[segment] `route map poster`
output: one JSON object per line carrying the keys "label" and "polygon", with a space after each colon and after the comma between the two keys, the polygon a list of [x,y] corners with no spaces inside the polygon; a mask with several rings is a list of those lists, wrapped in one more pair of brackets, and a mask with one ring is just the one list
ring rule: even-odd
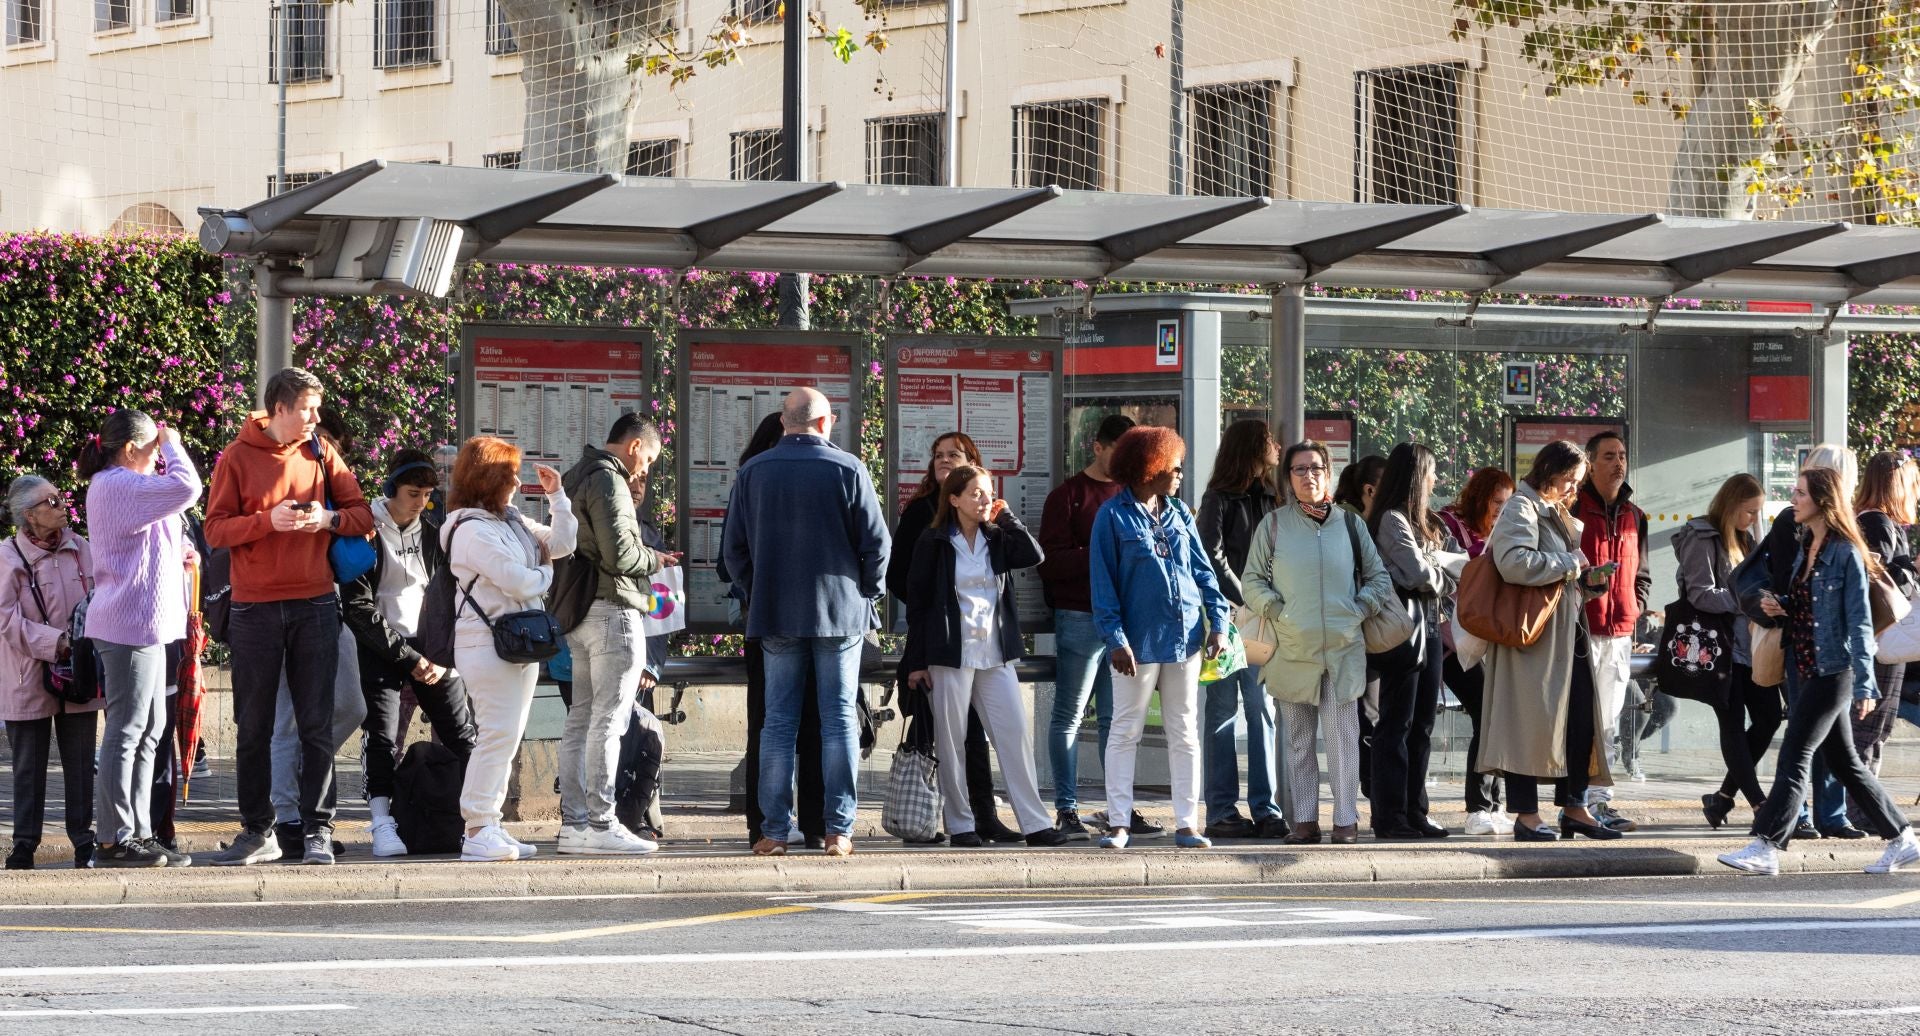
{"label": "route map poster", "polygon": [[720,556],[722,529],[740,457],[762,419],[781,410],[786,395],[797,386],[812,386],[827,396],[836,416],[831,439],[844,450],[856,448],[860,411],[854,390],[854,360],[858,336],[796,332],[698,332],[682,346],[679,442],[680,546],[685,553],[686,628],[698,632],[729,632],[729,598],[715,568]]}
{"label": "route map poster", "polygon": [[585,443],[600,443],[620,413],[643,410],[647,399],[649,336],[644,330],[470,324],[466,330],[460,408],[462,438],[478,435],[495,436],[516,444],[523,452],[522,487],[514,502],[522,511],[544,523],[550,512],[532,467],[539,462],[564,470],[577,460]]}
{"label": "route map poster", "polygon": [[[1052,339],[960,338],[907,336],[891,339],[886,346],[889,408],[888,492],[883,493],[895,518],[924,479],[935,440],[956,429],[973,438],[999,495],[1037,536],[1046,498],[1056,483],[1061,423],[1059,411],[1060,344]],[[1015,575],[1015,592],[1024,627],[1039,633],[1051,627],[1037,570],[1026,569]],[[904,614],[895,607],[895,628],[903,628]],[[895,543],[895,550],[912,549],[911,543]]]}

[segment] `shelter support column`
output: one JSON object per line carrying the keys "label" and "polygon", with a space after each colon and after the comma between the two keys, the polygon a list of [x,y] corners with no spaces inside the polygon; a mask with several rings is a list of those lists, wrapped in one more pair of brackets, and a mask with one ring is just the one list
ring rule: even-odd
{"label": "shelter support column", "polygon": [[1305,283],[1296,283],[1271,286],[1270,352],[1272,429],[1276,438],[1285,445],[1300,441],[1305,437],[1305,385],[1306,324]]}
{"label": "shelter support column", "polygon": [[293,310],[291,298],[277,289],[274,283],[276,275],[282,272],[275,263],[261,261],[254,264],[256,304],[256,401],[264,407],[264,394],[268,380],[281,370],[292,365]]}
{"label": "shelter support column", "polygon": [[1848,375],[1847,358],[1849,343],[1846,332],[1831,331],[1824,334],[1816,334],[1811,340],[1813,380],[1812,419],[1814,443],[1848,443]]}

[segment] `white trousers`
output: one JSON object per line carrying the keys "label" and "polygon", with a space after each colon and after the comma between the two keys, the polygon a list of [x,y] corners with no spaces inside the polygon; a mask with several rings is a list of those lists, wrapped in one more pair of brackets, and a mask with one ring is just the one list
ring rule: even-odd
{"label": "white trousers", "polygon": [[[1594,656],[1594,681],[1600,712],[1602,743],[1608,745],[1609,759],[1617,759],[1616,750],[1612,747],[1631,682],[1632,636],[1604,637],[1590,637],[1590,647]],[[1587,802],[1593,804],[1609,802],[1613,799],[1613,787],[1591,786],[1587,793]]]}
{"label": "white trousers", "polygon": [[979,714],[984,730],[999,759],[1000,768],[1021,833],[1028,834],[1051,827],[1051,820],[1038,791],[1029,720],[1011,663],[987,669],[930,667],[938,768],[945,823],[949,835],[977,830],[969,799],[964,745],[970,708]]}
{"label": "white trousers", "polygon": [[455,663],[468,688],[476,731],[476,744],[467,763],[460,804],[464,822],[470,830],[499,824],[514,762],[525,730],[538,676],[539,665],[502,662],[489,642],[472,646],[455,644]]}
{"label": "white trousers", "polygon": [[1134,808],[1134,775],[1150,697],[1158,691],[1167,744],[1175,828],[1199,832],[1197,793],[1201,783],[1201,755],[1198,725],[1200,653],[1196,652],[1180,663],[1137,664],[1134,677],[1112,673],[1113,713],[1104,762],[1109,825],[1127,825]]}

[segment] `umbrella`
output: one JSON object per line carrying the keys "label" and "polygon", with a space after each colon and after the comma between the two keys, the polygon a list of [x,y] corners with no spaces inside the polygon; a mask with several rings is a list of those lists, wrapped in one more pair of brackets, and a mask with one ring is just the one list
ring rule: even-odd
{"label": "umbrella", "polygon": [[201,717],[205,693],[200,661],[208,642],[205,618],[200,606],[200,566],[193,567],[186,636],[178,675],[176,739],[183,779],[182,798],[184,802],[189,789],[196,749],[200,741]]}

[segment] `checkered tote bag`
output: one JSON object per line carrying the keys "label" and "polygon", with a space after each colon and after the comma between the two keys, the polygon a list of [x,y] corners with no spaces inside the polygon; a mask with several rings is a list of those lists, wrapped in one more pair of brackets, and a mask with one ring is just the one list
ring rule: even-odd
{"label": "checkered tote bag", "polygon": [[890,834],[910,843],[932,842],[940,834],[941,798],[936,783],[937,762],[929,751],[904,740],[892,756],[888,788],[883,807],[882,826]]}

